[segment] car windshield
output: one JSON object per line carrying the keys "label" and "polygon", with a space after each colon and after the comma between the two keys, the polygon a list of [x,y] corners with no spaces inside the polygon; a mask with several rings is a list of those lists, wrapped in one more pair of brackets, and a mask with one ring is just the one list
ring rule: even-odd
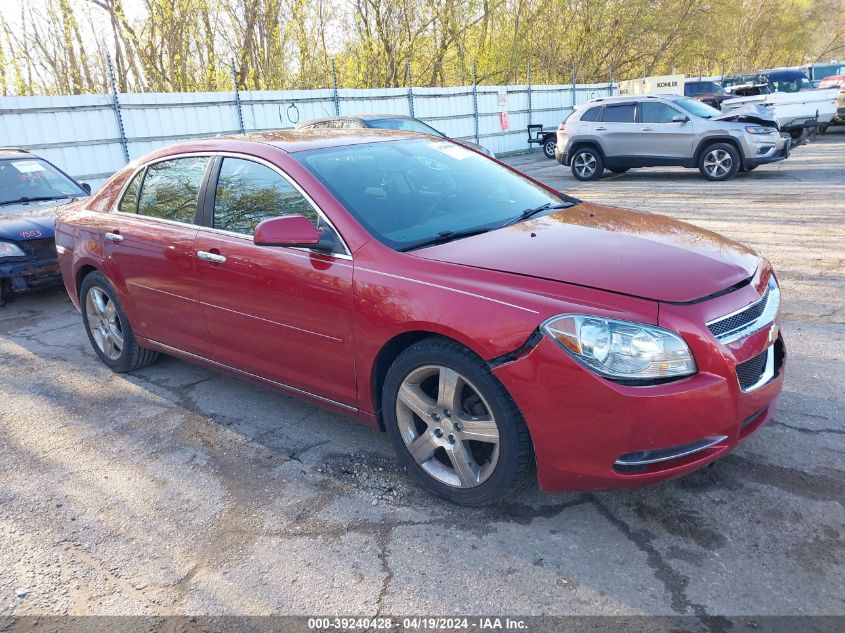
{"label": "car windshield", "polygon": [[685,93],[689,96],[712,93],[715,94],[722,94],[726,93],[725,89],[722,86],[715,82],[689,82],[685,84]]}
{"label": "car windshield", "polygon": [[0,213],[7,211],[12,212],[6,208],[13,203],[45,200],[62,199],[88,195],[78,185],[49,163],[41,159],[29,157],[9,158],[0,160]]}
{"label": "car windshield", "polygon": [[466,234],[495,229],[518,219],[527,210],[545,211],[546,207],[577,204],[575,199],[553,193],[491,160],[452,142],[426,139],[408,139],[295,152],[294,157],[311,171],[376,239],[396,250],[410,250],[432,242],[456,239]]}
{"label": "car windshield", "polygon": [[720,115],[720,111],[702,102],[689,98],[676,100],[672,103],[682,108],[691,114],[702,118],[709,119],[714,117]]}
{"label": "car windshield", "polygon": [[383,129],[401,130],[421,133],[443,137],[444,135],[435,129],[416,119],[394,118],[385,118],[381,119],[371,119],[366,122],[368,127]]}

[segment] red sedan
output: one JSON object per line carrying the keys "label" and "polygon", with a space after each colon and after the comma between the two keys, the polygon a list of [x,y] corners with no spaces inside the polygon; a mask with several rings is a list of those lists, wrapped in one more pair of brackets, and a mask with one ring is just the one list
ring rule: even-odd
{"label": "red sedan", "polygon": [[64,281],[99,358],[117,372],[131,371],[150,363],[162,352],[243,377],[346,413],[391,435],[400,461],[426,489],[458,503],[481,504],[501,497],[535,474],[544,490],[585,491],[643,485],[682,475],[722,457],[772,417],[783,383],[785,351],[779,331],[780,288],[768,262],[750,249],[705,230],[658,215],[598,206],[563,195],[489,158],[446,140],[402,132],[362,130],[269,133],[192,142],[154,152],[115,175],[97,194],[61,213],[56,238]]}

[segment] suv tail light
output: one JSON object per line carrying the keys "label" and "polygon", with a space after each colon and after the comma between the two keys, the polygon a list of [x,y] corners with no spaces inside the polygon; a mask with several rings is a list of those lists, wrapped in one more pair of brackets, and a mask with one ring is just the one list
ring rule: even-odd
{"label": "suv tail light", "polygon": [[561,122],[558,127],[557,129],[563,131],[561,130],[565,130],[566,126],[565,127],[565,122]]}

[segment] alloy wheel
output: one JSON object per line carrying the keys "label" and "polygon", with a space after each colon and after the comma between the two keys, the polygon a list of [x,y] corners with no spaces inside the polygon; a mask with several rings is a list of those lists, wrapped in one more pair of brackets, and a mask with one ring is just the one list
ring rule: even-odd
{"label": "alloy wheel", "polygon": [[578,175],[583,178],[589,178],[596,172],[597,164],[595,156],[588,152],[584,152],[577,155],[574,160],[574,168]]}
{"label": "alloy wheel", "polygon": [[120,358],[124,347],[123,328],[115,304],[103,289],[97,286],[92,286],[86,295],[85,312],[91,334],[100,351],[110,360],[116,361]]}
{"label": "alloy wheel", "polygon": [[714,149],[708,153],[705,157],[703,165],[706,172],[711,178],[721,178],[730,172],[733,162],[731,156],[727,151],[720,149]]}
{"label": "alloy wheel", "polygon": [[556,140],[550,140],[545,143],[544,148],[544,154],[548,157],[552,158],[555,156],[556,144]]}
{"label": "alloy wheel", "polygon": [[499,457],[499,430],[491,408],[478,391],[464,376],[450,368],[437,365],[427,365],[411,371],[402,382],[397,396],[396,411],[399,430],[406,447],[415,461],[432,477],[444,484],[460,488],[471,488],[482,484],[494,473]]}

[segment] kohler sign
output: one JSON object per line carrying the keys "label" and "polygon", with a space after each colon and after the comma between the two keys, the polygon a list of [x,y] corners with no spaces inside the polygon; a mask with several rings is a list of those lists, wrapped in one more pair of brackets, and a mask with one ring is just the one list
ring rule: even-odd
{"label": "kohler sign", "polygon": [[684,89],[685,75],[667,75],[665,76],[655,76],[620,82],[618,94],[623,95],[638,95],[660,93],[664,93],[683,94]]}

